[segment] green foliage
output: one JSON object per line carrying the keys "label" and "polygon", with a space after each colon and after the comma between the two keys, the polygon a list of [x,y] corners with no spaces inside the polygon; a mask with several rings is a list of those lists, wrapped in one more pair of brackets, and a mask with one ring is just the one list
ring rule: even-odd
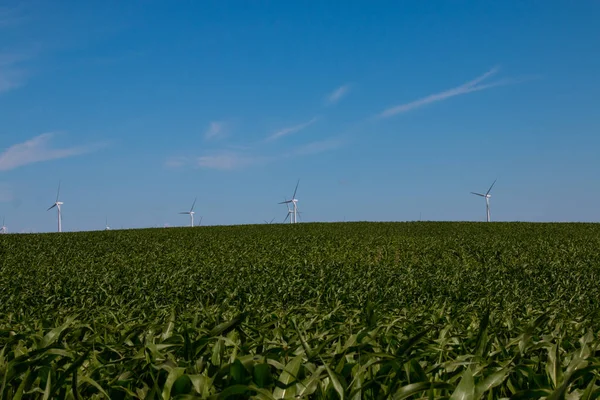
{"label": "green foliage", "polygon": [[591,399],[600,397],[600,341],[597,336],[600,299],[600,226],[592,224],[456,223],[347,223],[245,226],[0,236],[0,399],[179,399],[312,398],[321,399],[508,398]]}

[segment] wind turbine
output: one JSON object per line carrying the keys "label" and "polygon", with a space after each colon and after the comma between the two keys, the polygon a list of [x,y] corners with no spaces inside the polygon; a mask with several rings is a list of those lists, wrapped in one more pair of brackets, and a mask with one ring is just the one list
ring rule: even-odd
{"label": "wind turbine", "polygon": [[[298,209],[297,205],[298,199],[296,199],[296,195],[299,183],[298,179],[292,198],[289,200],[284,200],[284,202],[277,203],[280,204],[287,204],[288,208],[288,217],[287,215],[284,221],[284,223],[291,214],[290,224],[291,223],[297,223],[297,219]],[[291,203],[292,209],[289,208]]]}
{"label": "wind turbine", "polygon": [[57,193],[57,195],[55,203],[50,207],[46,210],[48,211],[56,207],[57,208],[58,220],[58,232],[62,232],[62,222],[61,207],[64,203],[60,201],[59,200],[60,189],[61,183],[59,182]]}
{"label": "wind turbine", "polygon": [[194,227],[194,216],[195,212],[193,211],[196,203],[197,198],[196,197],[190,210],[190,211],[185,212],[181,212],[178,214],[186,214],[190,215],[191,221],[191,227]]}
{"label": "wind turbine", "polygon": [[5,218],[3,217],[2,227],[1,225],[0,230],[0,234],[4,234],[8,233],[7,228],[5,225]]}
{"label": "wind turbine", "polygon": [[293,213],[293,209],[289,207],[289,202],[286,201],[278,204],[286,204],[287,206],[288,211],[285,218],[284,217],[283,223],[286,223],[289,217],[290,223],[294,223]]}
{"label": "wind turbine", "polygon": [[109,225],[108,224],[108,220],[106,216],[105,230],[107,231],[111,229]]}
{"label": "wind turbine", "polygon": [[490,211],[490,199],[491,197],[490,192],[492,188],[496,182],[497,178],[492,184],[486,193],[484,194],[474,192],[470,192],[473,194],[482,197],[484,197],[486,202],[486,210],[487,222],[490,222],[491,218]]}

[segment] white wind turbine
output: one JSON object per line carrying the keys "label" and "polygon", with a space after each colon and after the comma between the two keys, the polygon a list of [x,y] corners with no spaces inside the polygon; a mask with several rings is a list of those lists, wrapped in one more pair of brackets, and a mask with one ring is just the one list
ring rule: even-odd
{"label": "white wind turbine", "polygon": [[[284,200],[284,202],[277,203],[280,204],[286,204],[288,208],[288,215],[284,221],[284,222],[287,220],[288,216],[291,216],[290,223],[297,223],[297,219],[298,209],[297,205],[298,199],[297,200],[295,196],[296,196],[297,190],[299,183],[299,179],[298,181],[295,190],[291,199],[289,200]],[[290,203],[292,206],[291,210],[290,208]]]}
{"label": "white wind turbine", "polygon": [[286,204],[287,208],[287,212],[286,216],[283,221],[283,223],[287,223],[286,222],[289,218],[290,222],[290,223],[294,223],[293,212],[293,208],[290,208],[289,202],[285,201],[281,203],[278,204]]}
{"label": "white wind turbine", "polygon": [[490,199],[491,197],[490,192],[492,188],[496,182],[496,180],[495,180],[490,187],[486,193],[484,194],[474,192],[470,192],[473,194],[479,196],[484,197],[486,202],[486,210],[487,222],[491,222],[490,205]]}
{"label": "white wind turbine", "polygon": [[196,198],[193,203],[192,207],[191,207],[190,211],[185,212],[181,212],[178,214],[186,214],[190,215],[191,221],[191,227],[194,227],[194,216],[195,212],[193,211],[196,203],[197,198]]}
{"label": "white wind turbine", "polygon": [[59,181],[59,183],[57,193],[57,195],[55,203],[49,208],[46,210],[48,211],[56,207],[57,208],[58,220],[58,232],[62,232],[62,220],[61,207],[64,203],[60,201],[59,202],[60,187],[61,185]]}
{"label": "white wind turbine", "polygon": [[105,229],[103,229],[107,231],[111,229],[108,223],[108,220],[106,216]]}
{"label": "white wind turbine", "polygon": [[0,230],[0,234],[4,234],[8,233],[7,228],[5,225],[5,218],[3,217],[2,227],[1,225]]}

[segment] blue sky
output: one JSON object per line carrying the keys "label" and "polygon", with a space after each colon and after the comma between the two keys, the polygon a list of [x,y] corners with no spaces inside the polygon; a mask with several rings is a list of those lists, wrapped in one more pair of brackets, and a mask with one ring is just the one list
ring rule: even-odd
{"label": "blue sky", "polygon": [[484,200],[468,193],[484,190],[498,177],[491,201],[493,221],[598,221],[600,217],[598,94],[600,90],[600,3],[595,1],[495,2],[348,1],[344,2],[242,2],[232,1],[162,2],[41,2],[0,2],[0,211],[10,232],[56,230],[56,213],[47,211],[62,180],[63,230],[103,229],[106,216],[112,228],[186,225],[188,219],[176,212],[187,210],[197,196],[196,212],[206,225],[259,223],[285,218],[285,206],[275,204],[292,194],[297,179],[301,179],[297,197],[305,221],[377,220],[482,220],[486,217]]}

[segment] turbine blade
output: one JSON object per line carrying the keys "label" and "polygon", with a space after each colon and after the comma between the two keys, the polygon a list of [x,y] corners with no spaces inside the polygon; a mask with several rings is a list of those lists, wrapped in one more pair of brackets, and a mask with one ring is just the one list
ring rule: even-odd
{"label": "turbine blade", "polygon": [[486,193],[486,195],[490,193],[491,190],[495,183],[496,183],[497,179],[492,183],[492,184]]}
{"label": "turbine blade", "polygon": [[288,219],[290,216],[290,214],[289,211],[283,221],[284,224]]}
{"label": "turbine blade", "polygon": [[477,195],[482,197],[486,197],[486,195],[474,192],[471,192],[471,194]]}
{"label": "turbine blade", "polygon": [[190,212],[180,212],[177,214],[190,214]]}
{"label": "turbine blade", "polygon": [[197,200],[197,199],[196,197],[190,210],[191,213],[193,211]]}
{"label": "turbine blade", "polygon": [[56,202],[60,201],[59,200],[60,189],[61,185],[61,181],[59,181],[59,183],[57,193]]}
{"label": "turbine blade", "polygon": [[295,188],[294,195],[293,193],[292,199],[296,199],[295,198],[297,192],[297,190],[299,183],[300,179],[298,179],[297,184]]}
{"label": "turbine blade", "polygon": [[49,208],[46,210],[48,211],[56,207],[58,205],[55,204],[53,205]]}

